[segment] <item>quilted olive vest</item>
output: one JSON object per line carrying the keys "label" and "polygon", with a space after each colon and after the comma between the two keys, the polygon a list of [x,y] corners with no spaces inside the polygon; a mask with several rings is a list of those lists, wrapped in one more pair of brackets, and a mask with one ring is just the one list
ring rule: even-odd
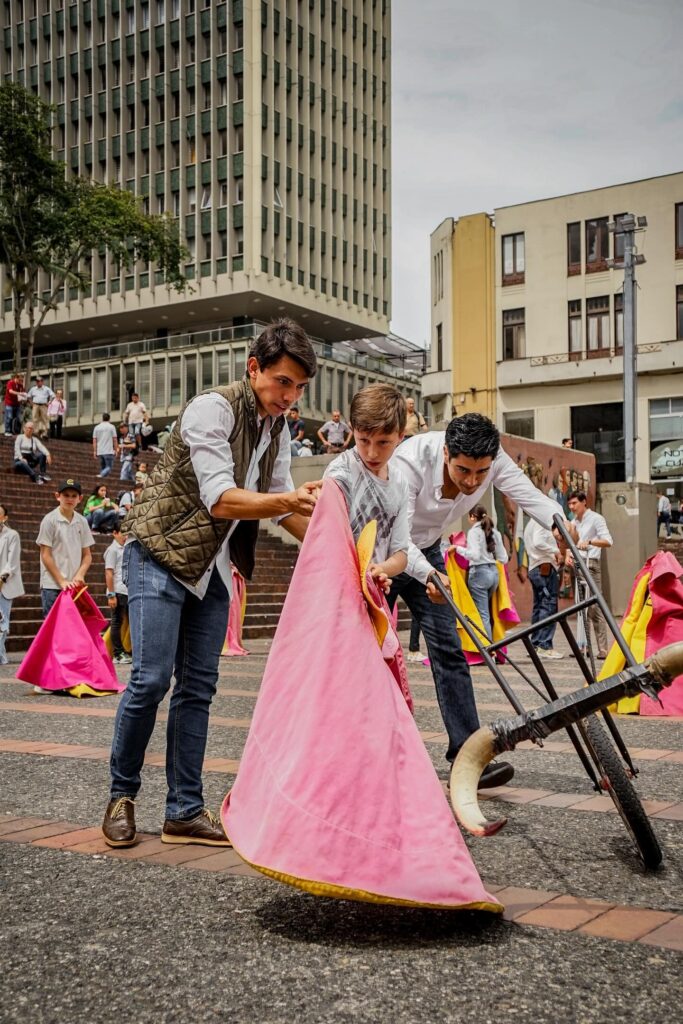
{"label": "quilted olive vest", "polygon": [[[182,439],[180,431],[182,411],[168,439],[163,455],[148,478],[141,496],[126,516],[122,529],[133,534],[157,561],[175,576],[191,585],[197,584],[223,544],[233,521],[213,518],[201,500],[198,483],[191,461],[189,448]],[[217,392],[231,404],[236,423],[229,439],[234,463],[234,477],[237,488],[244,487],[251,458],[258,441],[257,409],[254,393],[247,379],[227,385],[208,389],[204,393]],[[230,558],[246,580],[252,577],[258,528],[258,520],[240,520],[230,539]],[[268,492],[284,423],[284,417],[277,417],[271,429],[271,443],[259,462],[258,492]]]}

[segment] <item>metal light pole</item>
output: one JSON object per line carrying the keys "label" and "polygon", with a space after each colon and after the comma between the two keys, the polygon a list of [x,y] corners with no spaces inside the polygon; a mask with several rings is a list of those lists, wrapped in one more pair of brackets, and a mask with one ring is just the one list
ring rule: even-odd
{"label": "metal light pole", "polygon": [[[623,234],[624,242],[623,327],[623,424],[626,483],[633,483],[636,478],[637,404],[637,364],[636,289],[635,266],[645,262],[645,257],[635,251],[635,232],[644,230],[647,225],[646,217],[635,218],[632,214],[625,214],[609,226],[611,231]],[[609,260],[608,265],[615,267],[616,260]]]}

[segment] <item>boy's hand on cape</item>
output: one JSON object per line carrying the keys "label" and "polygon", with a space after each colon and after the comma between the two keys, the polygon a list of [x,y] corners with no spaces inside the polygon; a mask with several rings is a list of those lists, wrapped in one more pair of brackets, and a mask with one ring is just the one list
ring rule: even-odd
{"label": "boy's hand on cape", "polygon": [[309,517],[312,515],[316,503],[318,499],[322,480],[307,482],[288,495],[290,502],[290,512],[297,513]]}
{"label": "boy's hand on cape", "polygon": [[385,594],[388,594],[391,588],[391,580],[381,566],[373,563],[369,565],[367,570],[378,586]]}

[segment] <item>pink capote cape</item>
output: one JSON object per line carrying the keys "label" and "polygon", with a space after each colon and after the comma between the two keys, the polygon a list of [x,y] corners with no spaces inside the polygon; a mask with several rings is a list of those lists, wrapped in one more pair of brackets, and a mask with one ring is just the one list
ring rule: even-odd
{"label": "pink capote cape", "polygon": [[[671,552],[658,551],[645,564],[636,577],[620,629],[636,659],[641,662],[665,645],[683,640],[683,585],[680,580],[683,568]],[[683,716],[683,676],[678,676],[671,685],[660,692],[661,704],[645,695],[634,698],[626,698],[618,702],[617,710],[622,713],[639,713],[643,716]],[[606,678],[621,671],[626,664],[623,655],[615,641],[610,651],[598,678]]]}
{"label": "pink capote cape", "polygon": [[402,693],[383,656],[361,587],[359,564],[343,495],[335,481],[327,480],[323,488],[300,553],[272,645],[236,781],[221,810],[222,822],[239,856],[264,874],[315,894],[381,903],[502,911],[502,907],[483,887]]}
{"label": "pink capote cape", "polygon": [[232,566],[232,595],[229,607],[229,615],[226,636],[223,648],[221,652],[221,656],[246,656],[250,653],[241,645],[242,633],[242,627],[246,610],[246,584],[244,578],[234,566]]}
{"label": "pink capote cape", "polygon": [[61,592],[40,628],[16,673],[16,679],[54,691],[70,690],[76,696],[118,693],[126,688],[119,680],[100,633],[108,623],[86,589],[79,592],[67,591]]}

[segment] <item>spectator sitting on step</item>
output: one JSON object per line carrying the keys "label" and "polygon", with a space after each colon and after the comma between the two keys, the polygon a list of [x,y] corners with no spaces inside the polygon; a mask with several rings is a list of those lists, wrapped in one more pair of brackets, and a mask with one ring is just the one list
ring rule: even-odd
{"label": "spectator sitting on step", "polygon": [[[40,579],[42,612],[45,619],[62,590],[81,589],[85,583],[85,578],[92,561],[91,548],[95,542],[85,518],[75,510],[81,499],[82,489],[80,483],[71,477],[61,483],[55,495],[59,505],[45,516],[41,522],[36,542],[40,549]],[[34,685],[34,692],[53,693]]]}
{"label": "spectator sitting on step", "polygon": [[301,441],[301,446],[297,453],[298,457],[312,457],[313,442],[309,439],[305,439]]}
{"label": "spectator sitting on step", "polygon": [[6,652],[6,641],[9,633],[11,609],[14,598],[23,596],[25,592],[23,585],[21,571],[21,542],[19,534],[7,524],[9,512],[6,505],[0,503],[0,665],[9,663]]}
{"label": "spectator sitting on step", "polygon": [[305,424],[304,420],[300,418],[298,406],[292,406],[288,413],[288,426],[290,434],[291,453],[292,457],[296,457],[299,453],[304,437],[305,429]]}
{"label": "spectator sitting on step", "polygon": [[49,430],[48,412],[47,411],[49,403],[55,398],[54,392],[45,384],[41,376],[37,376],[35,385],[28,392],[28,399],[32,407],[32,420],[34,424],[36,435],[40,438],[48,436]]}
{"label": "spectator sitting on step", "polygon": [[49,403],[47,407],[47,411],[49,423],[49,435],[51,439],[61,439],[63,423],[66,414],[67,404],[64,398],[62,389],[57,389],[53,398]]}
{"label": "spectator sitting on step", "polygon": [[121,639],[121,628],[128,613],[128,592],[122,577],[123,547],[126,538],[117,525],[113,532],[113,541],[104,554],[105,577],[108,605],[112,612],[111,619],[111,640],[114,653],[114,662],[118,664],[130,664],[132,660],[131,656],[124,651]]}
{"label": "spectator sitting on step", "polygon": [[102,416],[102,422],[94,427],[92,438],[93,442],[93,457],[100,462],[99,478],[104,478],[111,473],[115,457],[119,451],[119,444],[116,429],[110,421],[110,415],[107,411]]}
{"label": "spectator sitting on step", "polygon": [[124,518],[127,512],[131,509],[135,502],[139,499],[143,489],[143,484],[136,484],[129,490],[121,493],[118,503],[120,520]]}
{"label": "spectator sitting on step", "polygon": [[34,436],[34,426],[32,421],[28,421],[24,426],[23,431],[16,439],[14,449],[14,472],[28,475],[34,483],[42,484],[51,479],[46,473],[46,466],[52,463],[52,459],[50,453],[43,443]]}
{"label": "spectator sitting on step", "polygon": [[147,480],[149,475],[147,469],[147,463],[141,461],[135,475],[135,483],[144,486]]}
{"label": "spectator sitting on step", "polygon": [[110,533],[119,527],[119,506],[109,497],[107,486],[100,484],[94,490],[87,500],[83,512],[85,518],[93,532]]}
{"label": "spectator sitting on step", "polygon": [[137,451],[137,445],[135,439],[130,433],[127,425],[124,423],[120,425],[119,452],[121,460],[121,465],[120,480],[129,483],[133,483],[135,479],[134,461],[134,457]]}

